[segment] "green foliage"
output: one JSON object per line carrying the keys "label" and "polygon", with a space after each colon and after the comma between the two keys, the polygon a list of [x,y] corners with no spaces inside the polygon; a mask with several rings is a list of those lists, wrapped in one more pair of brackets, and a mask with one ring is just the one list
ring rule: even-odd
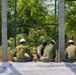
{"label": "green foliage", "polygon": [[[76,40],[76,32],[75,34],[76,26],[76,2],[74,1],[69,1],[71,2],[67,1],[65,3],[65,28],[66,40],[66,44],[68,40],[71,39],[75,41]],[[75,42],[75,43],[76,43],[76,42]]]}
{"label": "green foliage", "polygon": [[[16,24],[16,40],[17,40],[16,42],[17,46],[19,44],[19,40],[22,38],[25,38],[27,41],[27,46],[30,50],[31,48],[31,51],[35,53],[37,49],[37,46],[41,44],[42,40],[46,40],[46,39],[48,40],[52,38],[53,39],[57,41],[58,41],[58,26],[56,29],[56,27],[52,25],[53,26],[47,25],[41,26],[39,25],[49,23],[53,23],[55,22],[54,19],[55,19],[54,4],[53,0],[51,0],[51,2],[49,3],[47,3],[47,0],[17,0],[16,13],[17,11],[16,18],[17,22],[22,23],[28,23],[23,25],[21,24]],[[76,29],[76,2],[74,1],[65,1],[65,31],[66,39],[65,37],[66,42],[66,44],[69,39],[73,39],[75,42],[76,38],[76,31],[75,33]],[[11,51],[12,52],[14,44],[14,39],[13,37],[15,36],[14,33],[14,7],[15,9],[14,4],[14,0],[7,0],[8,4],[8,40],[9,38],[8,43],[8,51]],[[58,23],[58,6],[56,7],[57,9],[57,13],[55,14],[57,14],[56,18],[56,23]],[[1,26],[1,5],[0,6],[0,28]],[[1,27],[0,29],[0,37],[1,35]],[[1,40],[0,41],[0,46],[1,44]],[[1,0],[0,3],[1,4]],[[34,25],[35,24],[37,25]],[[1,39],[1,36],[0,38]]]}
{"label": "green foliage", "polygon": [[8,50],[7,48],[8,52],[12,52],[14,47],[14,39],[11,37],[8,41]]}
{"label": "green foliage", "polygon": [[2,46],[0,46],[0,53],[2,50]]}
{"label": "green foliage", "polygon": [[45,3],[43,6],[44,0],[19,0],[19,2],[17,4],[17,17],[18,17],[17,21],[21,23],[22,22],[34,24],[39,23],[40,24],[41,22],[41,24],[45,23],[49,23],[50,22],[49,18],[50,19],[52,18],[48,16],[50,16],[48,13],[48,11],[46,7],[45,8]]}
{"label": "green foliage", "polygon": [[[43,29],[42,28],[40,29],[34,29],[32,27],[29,31],[28,37],[26,34],[18,34],[16,37],[16,45],[19,45],[21,43],[19,42],[21,38],[25,38],[27,42],[27,46],[31,51],[32,53],[36,53],[37,47],[41,44],[43,40],[47,40],[51,38],[48,34],[47,36],[47,32]],[[14,46],[14,38],[11,37],[8,41],[8,51],[11,52],[15,49],[13,48]]]}

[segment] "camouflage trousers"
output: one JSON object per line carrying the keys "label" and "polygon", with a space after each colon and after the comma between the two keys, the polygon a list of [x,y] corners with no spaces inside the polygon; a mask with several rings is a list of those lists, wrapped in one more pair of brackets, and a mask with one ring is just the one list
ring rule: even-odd
{"label": "camouflage trousers", "polygon": [[42,56],[41,58],[40,56],[40,60],[43,62],[54,62],[56,60],[48,58]]}
{"label": "camouflage trousers", "polygon": [[76,59],[65,59],[62,61],[67,62],[76,62]]}
{"label": "camouflage trousers", "polygon": [[28,62],[33,60],[33,58],[31,57],[27,58],[23,58],[13,57],[13,61],[16,62]]}

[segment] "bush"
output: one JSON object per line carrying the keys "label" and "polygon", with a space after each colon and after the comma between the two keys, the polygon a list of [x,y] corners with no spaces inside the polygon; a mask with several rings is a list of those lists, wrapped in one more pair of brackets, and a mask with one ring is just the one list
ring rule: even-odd
{"label": "bush", "polygon": [[[19,42],[21,38],[22,38],[26,39],[27,43],[28,50],[29,49],[30,49],[32,53],[36,53],[37,49],[37,47],[41,44],[43,40],[47,40],[50,39],[50,35],[49,37],[44,29],[40,29],[39,31],[39,29],[35,29],[31,28],[29,32],[28,37],[27,35],[23,33],[24,34],[17,34],[16,39],[16,45],[17,45],[21,44]],[[8,52],[13,52],[14,48],[14,38],[11,37],[8,41]]]}

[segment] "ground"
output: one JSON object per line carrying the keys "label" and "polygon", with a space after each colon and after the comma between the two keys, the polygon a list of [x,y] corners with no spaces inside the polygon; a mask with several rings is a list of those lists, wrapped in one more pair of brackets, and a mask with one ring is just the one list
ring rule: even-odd
{"label": "ground", "polygon": [[[35,54],[34,56],[34,60],[31,62],[12,62],[12,56],[9,52],[8,55],[8,62],[0,62],[0,75],[76,75],[76,62],[72,63],[64,62],[44,62],[38,61],[37,57],[36,56]],[[0,53],[0,61],[2,61],[2,53]]]}
{"label": "ground", "polygon": [[47,63],[41,62],[36,62],[32,61],[34,62],[21,62],[23,63],[17,62],[1,62],[0,65],[0,75],[76,75],[76,62],[72,63],[60,62],[61,63],[55,62],[45,62]]}
{"label": "ground", "polygon": [[[7,53],[8,55],[8,59],[7,57],[8,61],[12,61],[12,54],[11,53]],[[0,62],[2,62],[2,52],[0,52]]]}

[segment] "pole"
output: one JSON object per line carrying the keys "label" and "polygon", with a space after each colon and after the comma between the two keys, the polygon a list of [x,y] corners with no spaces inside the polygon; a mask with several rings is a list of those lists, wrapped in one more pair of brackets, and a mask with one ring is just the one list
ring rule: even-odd
{"label": "pole", "polygon": [[65,40],[64,27],[64,0],[59,0],[59,45],[60,57],[60,61],[62,61],[64,57],[65,44]]}
{"label": "pole", "polygon": [[[58,59],[58,49],[56,44],[56,60],[55,60],[57,63]],[[54,34],[54,39],[56,42],[57,44],[57,40],[56,31],[56,26],[54,27],[55,29],[55,34],[54,32],[55,36]],[[55,1],[55,7],[54,5],[55,9],[55,15],[54,22],[56,25],[56,0]]]}
{"label": "pole", "polygon": [[56,0],[55,1],[55,24],[56,22]]}
{"label": "pole", "polygon": [[1,0],[2,2],[2,61],[5,62],[7,61],[7,2],[6,1],[8,0]]}
{"label": "pole", "polygon": [[16,46],[16,0],[14,0],[14,50]]}

